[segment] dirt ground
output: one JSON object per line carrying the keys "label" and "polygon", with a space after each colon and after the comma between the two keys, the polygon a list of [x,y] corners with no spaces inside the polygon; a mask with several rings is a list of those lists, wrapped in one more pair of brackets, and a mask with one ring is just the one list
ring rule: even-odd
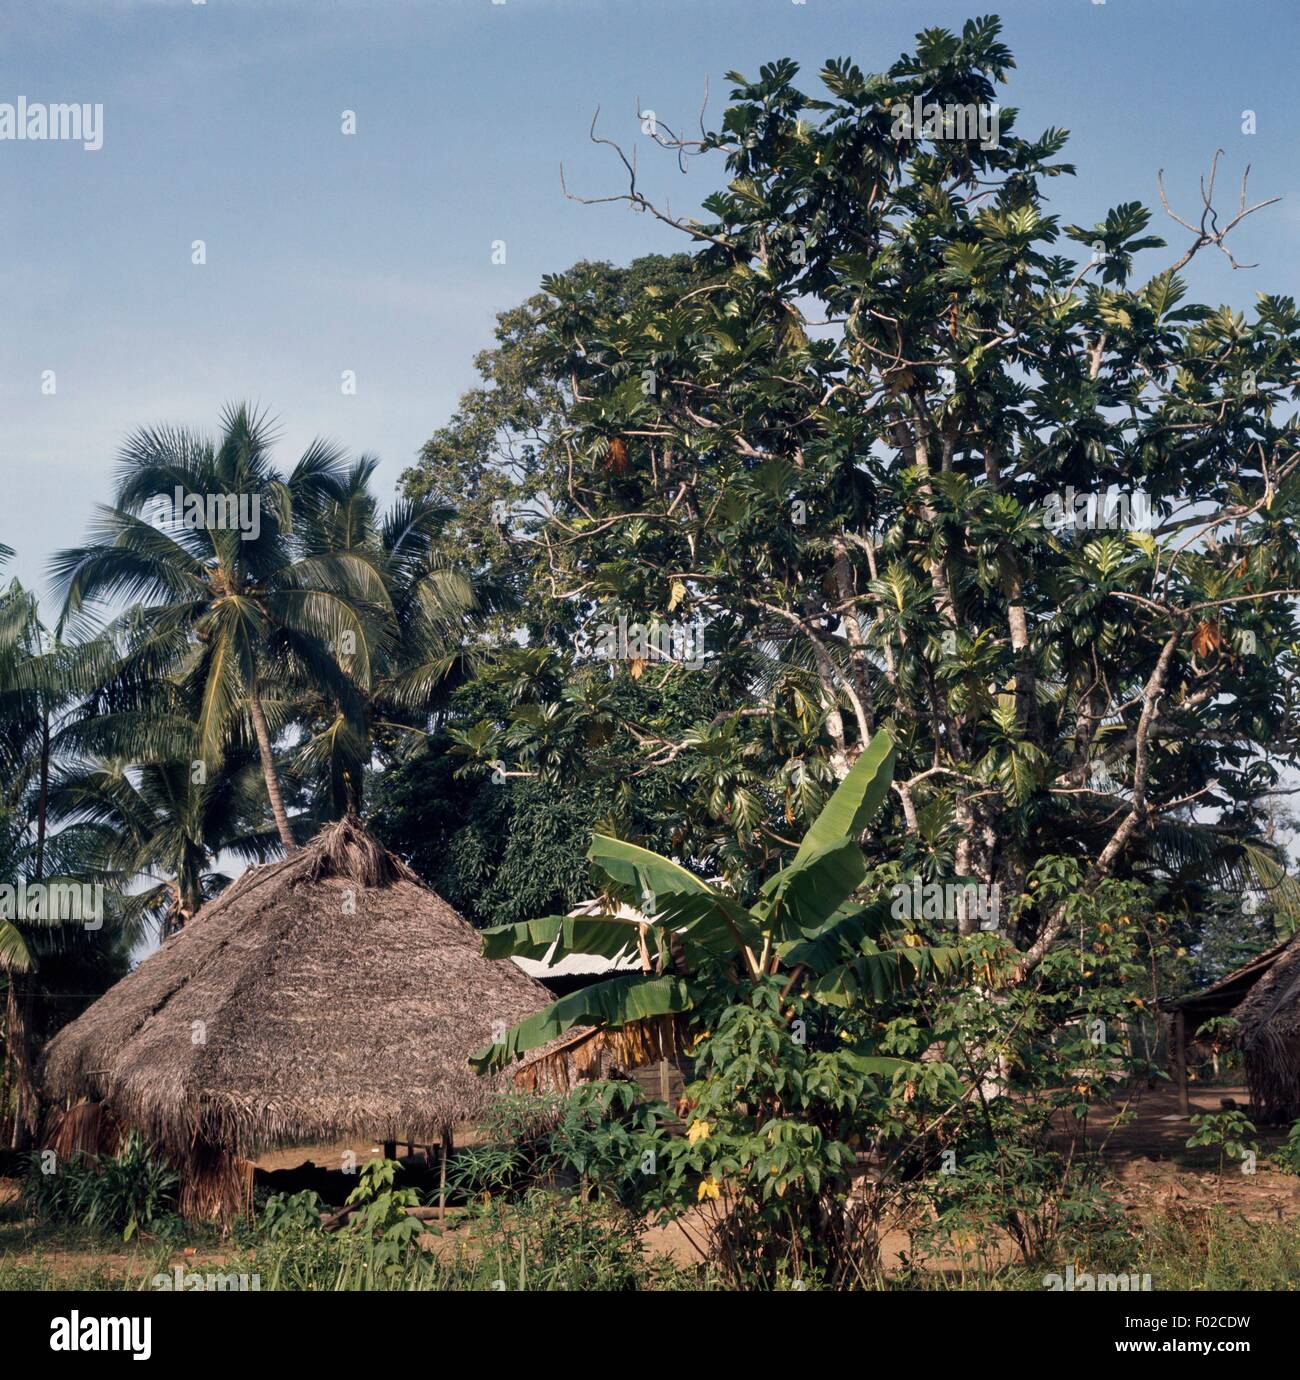
{"label": "dirt ground", "polygon": [[[64,1248],[43,1243],[38,1249],[24,1252],[0,1250],[0,1255],[7,1263],[40,1264],[52,1270],[57,1276],[70,1278],[92,1270],[113,1279],[138,1278],[150,1262],[150,1256],[140,1249],[124,1245],[117,1247],[105,1246],[93,1250]],[[216,1248],[209,1250],[188,1248],[174,1252],[170,1263],[191,1270],[221,1271],[229,1258],[228,1253]],[[0,1179],[0,1220],[11,1220],[12,1206],[18,1198],[18,1182],[12,1179]]]}
{"label": "dirt ground", "polygon": [[[1300,1217],[1300,1177],[1278,1172],[1260,1164],[1251,1175],[1231,1167],[1220,1177],[1217,1171],[1217,1158],[1212,1150],[1188,1152],[1184,1145],[1193,1128],[1179,1113],[1176,1091],[1164,1085],[1152,1091],[1140,1090],[1117,1126],[1114,1113],[1100,1115],[1088,1129],[1090,1140],[1102,1150],[1119,1188],[1119,1198],[1130,1211],[1158,1210],[1172,1205],[1203,1206],[1219,1203],[1249,1219]],[[1244,1086],[1193,1087],[1188,1094],[1192,1115],[1221,1112],[1225,1100],[1232,1100],[1249,1118],[1249,1096]],[[1286,1137],[1284,1129],[1260,1129],[1256,1136],[1263,1156],[1268,1154]]]}
{"label": "dirt ground", "polygon": [[[1126,1211],[1138,1219],[1172,1209],[1194,1210],[1218,1205],[1249,1220],[1300,1218],[1300,1177],[1278,1172],[1260,1164],[1251,1175],[1230,1168],[1220,1177],[1213,1151],[1188,1152],[1186,1142],[1193,1130],[1189,1118],[1179,1114],[1177,1091],[1164,1084],[1152,1090],[1135,1088],[1127,1105],[1097,1114],[1085,1128],[1088,1141],[1104,1155],[1115,1185],[1115,1195]],[[703,1237],[704,1217],[699,1213],[687,1218],[686,1229],[676,1224],[651,1229],[646,1236],[647,1248],[686,1265],[702,1258],[691,1239]],[[1249,1094],[1244,1086],[1202,1086],[1189,1089],[1190,1115],[1221,1112],[1229,1099],[1249,1116]],[[886,1270],[899,1269],[912,1246],[909,1232],[889,1229],[882,1238],[882,1264]],[[1284,1130],[1261,1130],[1255,1137],[1265,1155],[1284,1138]],[[1009,1237],[1002,1257],[1009,1260],[1015,1253]],[[932,1262],[941,1269],[947,1264],[941,1259]]]}

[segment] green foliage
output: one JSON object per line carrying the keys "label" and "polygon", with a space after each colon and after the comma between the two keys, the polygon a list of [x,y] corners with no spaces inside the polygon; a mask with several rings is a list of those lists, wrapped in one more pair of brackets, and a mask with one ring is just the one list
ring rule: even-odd
{"label": "green foliage", "polygon": [[398,1267],[418,1236],[428,1229],[426,1225],[405,1210],[421,1206],[418,1193],[412,1188],[396,1188],[396,1179],[401,1167],[398,1162],[389,1160],[371,1160],[361,1169],[357,1185],[348,1196],[345,1204],[359,1208],[348,1219],[347,1230],[366,1240],[371,1260],[384,1269]]}
{"label": "green foliage", "polygon": [[[496,346],[476,361],[483,381],[405,477],[406,499],[382,516],[368,487],[374,467],[317,442],[287,475],[272,467],[266,418],[228,408],[218,437],[144,427],[127,442],[114,495],[85,545],[55,559],[66,619],[46,631],[21,588],[0,597],[0,840],[11,876],[81,875],[113,884],[117,924],[77,958],[99,983],[145,916],[172,928],[222,885],[221,852],[258,860],[293,841],[280,790],[308,824],[362,806],[373,759],[383,764],[369,800],[377,832],[482,926],[490,956],[645,953],[645,968],[566,996],[475,1057],[498,1069],[575,1026],[692,1042],[683,1138],[627,1084],[597,1085],[457,1158],[453,1186],[479,1205],[505,1280],[622,1288],[639,1281],[624,1206],[679,1219],[701,1204],[730,1282],[870,1282],[886,1215],[929,1213],[929,1243],[991,1270],[996,1233],[1011,1233],[1025,1267],[1075,1240],[1109,1243],[1116,1230],[1093,1160],[1053,1142],[1151,1067],[1158,997],[1219,975],[1293,928],[1300,906],[1275,829],[1274,788],[1300,760],[1297,708],[1300,315],[1292,298],[1262,294],[1250,312],[1195,303],[1171,264],[1138,270],[1163,244],[1135,201],[1061,224],[1047,198],[1066,132],[1025,133],[1002,92],[1015,63],[990,17],[926,31],[880,73],[835,58],[808,92],[789,58],[736,74],[721,121],[692,148],[722,172],[682,255],[619,268],[582,262],[498,322]],[[417,1251],[416,1197],[384,1163],[364,1173],[348,1230],[326,1241],[310,1198],[276,1199],[263,1216],[276,1271],[308,1288],[330,1277],[379,1288],[453,1277]],[[26,1190],[45,1213],[134,1233],[163,1209],[170,1173],[129,1141],[118,1161],[73,1167]],[[12,998],[6,1058],[25,1076],[48,1011],[23,1028],[25,1004],[56,978],[66,934],[0,919],[0,958]],[[992,933],[893,916],[886,887],[961,877],[1003,891]],[[160,532],[143,507],[179,483],[187,492],[257,500],[263,525],[255,540],[215,523]],[[897,131],[896,112],[914,102],[1000,104],[997,141]],[[647,648],[612,659],[599,647],[625,621],[692,621],[707,636],[699,666]],[[1063,494],[1148,494],[1150,530],[1049,522]],[[1245,1154],[1254,1127],[1231,1112],[1199,1120],[1188,1146]],[[583,1197],[520,1195],[521,1181],[577,1174]],[[63,640],[101,602],[126,605],[83,644]],[[574,920],[595,879],[606,910]]]}
{"label": "green foliage", "polygon": [[157,1156],[137,1133],[132,1132],[112,1158],[79,1156],[51,1165],[46,1155],[32,1154],[22,1185],[24,1205],[36,1216],[52,1221],[75,1222],[90,1230],[118,1233],[128,1243],[141,1231],[155,1231],[173,1218],[179,1176]]}
{"label": "green foliage", "polygon": [[508,1030],[503,1038],[471,1056],[471,1063],[480,1074],[507,1064],[564,1033],[575,1025],[598,1024],[615,1030],[632,1023],[687,1011],[693,1004],[689,988],[683,980],[671,977],[628,974],[585,987],[562,998]]}
{"label": "green foliage", "polygon": [[[473,639],[482,619],[508,600],[491,576],[445,559],[437,537],[453,515],[427,500],[404,500],[382,515],[369,488],[376,460],[351,461],[331,444],[315,441],[286,475],[271,464],[274,430],[266,415],[243,406],[226,408],[218,438],[172,428],[141,428],[124,447],[113,507],[103,509],[87,544],[55,555],[54,582],[65,597],[64,619],[83,622],[98,605],[128,602],[85,651],[87,716],[78,736],[81,748],[110,759],[101,769],[113,777],[116,757],[181,779],[168,783],[169,813],[184,815],[181,833],[195,859],[178,858],[174,843],[162,849],[192,910],[204,861],[229,843],[207,797],[220,792],[223,767],[235,773],[256,753],[281,845],[293,847],[281,783],[296,789],[311,823],[359,810],[374,748],[421,738],[434,705],[473,667]],[[119,780],[83,790],[68,803],[96,814],[96,795],[126,797],[131,792]],[[160,521],[150,505],[181,492],[187,511]],[[274,744],[291,724],[301,731],[291,752],[276,754]],[[240,839],[246,857],[268,850],[268,842]],[[183,777],[197,762],[205,771],[195,782]],[[137,865],[157,865],[148,854]]]}
{"label": "green foliage", "polygon": [[1194,953],[1195,963],[1188,975],[1191,990],[1212,984],[1275,944],[1286,934],[1284,914],[1268,903],[1267,894],[1262,905],[1256,903],[1259,895],[1237,891],[1211,891],[1197,907],[1194,922],[1187,935]]}
{"label": "green foliage", "polygon": [[[69,761],[59,765],[48,798],[49,818],[56,824],[97,830],[104,864],[126,878],[148,877],[151,883],[121,899],[122,910],[137,934],[149,921],[161,939],[178,930],[232,879],[214,865],[223,853],[254,863],[268,861],[280,848],[274,830],[266,828],[266,787],[254,753],[243,751],[229,754],[221,770],[196,781],[191,760],[131,761],[124,757]],[[69,727],[60,745],[69,753],[91,736],[88,730]],[[142,727],[128,714],[115,723],[112,732],[123,734],[116,747]]]}
{"label": "green foliage", "polygon": [[488,1290],[581,1292],[708,1285],[709,1279],[694,1273],[684,1278],[663,1262],[646,1262],[641,1250],[641,1228],[636,1219],[610,1201],[586,1201],[567,1195],[533,1189],[509,1202],[495,1196],[472,1206],[463,1250],[438,1255],[412,1245],[399,1255],[380,1249],[351,1232],[286,1235],[260,1243],[240,1269],[258,1273],[262,1291],[419,1291]]}
{"label": "green foliage", "polygon": [[[953,1152],[950,1169],[930,1176],[923,1199],[933,1210],[933,1219],[912,1234],[910,1263],[915,1267],[928,1257],[957,1256],[964,1270],[972,1265],[987,1272],[1002,1254],[1008,1236],[1027,1267],[1052,1259],[1065,1241],[1091,1240],[1116,1231],[1122,1222],[1121,1211],[1106,1187],[1095,1163],[1075,1163],[1034,1136],[1033,1128],[1002,1102],[993,1111],[993,1135],[976,1136]],[[1016,1138],[1027,1129],[1032,1133],[1025,1141]]]}
{"label": "green foliage", "polygon": [[637,1289],[649,1274],[641,1249],[642,1222],[613,1203],[532,1190],[510,1206],[494,1198],[479,1220],[480,1229],[490,1233],[490,1244],[479,1267],[490,1287],[522,1290],[558,1288],[587,1291],[625,1291]]}
{"label": "green foliage", "polygon": [[[1300,316],[1292,299],[1264,294],[1246,314],[1195,303],[1173,263],[1211,248],[1204,238],[1161,263],[1150,209],[1128,201],[1064,225],[1050,204],[1051,179],[1073,175],[1061,128],[1027,132],[1004,90],[1015,68],[995,16],[918,34],[911,50],[874,72],[837,58],[809,86],[792,60],[769,62],[755,78],[736,73],[726,110],[692,153],[718,165],[720,187],[688,224],[689,266],[642,260],[623,271],[583,264],[543,281],[544,295],[502,318],[497,347],[477,361],[484,381],[406,479],[412,494],[460,483],[519,514],[506,525],[466,512],[463,538],[505,558],[521,612],[495,659],[519,698],[455,727],[468,770],[544,775],[579,801],[634,772],[640,785],[669,769],[679,787],[670,844],[656,837],[633,791],[615,795],[607,834],[642,841],[746,897],[795,847],[834,784],[880,726],[896,742],[897,774],[878,831],[879,860],[928,877],[971,876],[1015,901],[1042,857],[1070,857],[1089,891],[1110,875],[1157,885],[1192,954],[1207,892],[1276,885],[1285,862],[1269,800],[1299,741],[1291,685],[1300,633],[1292,591],[1300,584],[1294,390]],[[700,621],[708,644],[703,666],[601,658],[591,648],[617,619]],[[998,140],[899,135],[895,115],[915,103],[999,105]],[[1054,526],[1052,504],[1108,492],[1150,496],[1150,522]],[[1030,969],[1069,931],[1062,907],[1027,904],[1012,937]],[[621,694],[650,680],[663,696],[692,681],[711,705],[686,724]],[[1214,942],[1205,962],[1219,966],[1233,945]],[[551,903],[497,923],[565,909]]]}
{"label": "green foliage", "polygon": [[[539,734],[514,716],[557,689],[549,668],[526,662],[515,668],[508,653],[501,653],[496,668],[454,692],[447,709],[447,725],[418,750],[391,754],[372,784],[369,827],[477,926],[515,923],[541,914],[565,912],[591,897],[591,878],[581,853],[594,830],[617,817],[653,846],[669,851],[681,824],[681,795],[690,788],[681,765],[649,766],[635,737],[626,729],[607,731],[586,721],[592,705],[573,701],[567,719],[552,719]],[[629,679],[605,692],[606,710],[667,732],[686,732],[698,717],[718,711],[711,690],[692,677],[679,677],[661,688]],[[570,762],[577,753],[592,771],[581,788],[547,768],[553,753]],[[508,760],[525,774],[496,779],[493,764]],[[508,747],[503,737],[514,728],[516,734]]]}
{"label": "green foliage", "polygon": [[545,1179],[551,1170],[550,1135],[563,1100],[556,1096],[533,1093],[513,1093],[505,1090],[492,1100],[479,1121],[480,1140],[476,1145],[460,1147],[449,1162],[448,1183],[452,1196],[462,1195],[468,1198],[512,1192],[527,1183]]}
{"label": "green foliage", "polygon": [[474,1056],[480,1070],[501,1067],[579,1023],[610,1032],[671,1018],[691,1034],[696,1077],[685,1090],[691,1123],[685,1138],[663,1135],[659,1108],[640,1104],[632,1085],[599,1085],[570,1099],[550,1145],[559,1162],[621,1200],[675,1219],[702,1202],[712,1244],[729,1279],[774,1287],[781,1279],[829,1277],[841,1282],[874,1266],[875,1237],[860,1211],[847,1207],[857,1144],[877,1132],[893,1095],[923,1087],[930,1096],[960,1097],[960,1085],[947,1061],[918,1062],[883,1049],[874,1015],[879,1003],[961,970],[969,957],[956,947],[893,942],[883,911],[852,900],[867,871],[857,838],[884,801],[894,760],[894,743],[883,732],[858,759],[824,806],[790,865],[762,883],[749,906],[673,861],[624,840],[596,835],[588,854],[614,898],[640,907],[638,922],[609,915],[493,928],[484,935],[484,953],[499,958],[592,940],[600,953],[629,947],[639,929],[652,960],[651,971],[611,977],[562,998]]}
{"label": "green foliage", "polygon": [[[673,861],[625,840],[594,835],[587,857],[605,876],[607,890],[620,901],[638,907],[645,920],[634,925],[615,916],[591,917],[576,925],[561,917],[487,930],[482,944],[485,955],[503,960],[517,953],[536,956],[546,935],[571,945],[597,930],[596,952],[618,952],[631,945],[639,929],[654,954],[653,971],[620,975],[572,992],[511,1029],[470,1060],[480,1072],[505,1066],[581,1023],[612,1030],[695,1011],[708,992],[733,987],[739,974],[762,981],[790,962],[785,940],[825,938],[828,925],[851,925],[855,909],[847,904],[866,872],[856,839],[840,831],[860,832],[887,792],[894,756],[892,740],[883,732],[848,772],[810,829],[811,842],[790,864],[765,882],[749,908]],[[797,947],[792,975],[812,967],[816,1000],[847,1005],[858,991],[871,991],[877,998],[933,976],[956,972],[962,958],[954,948],[883,947],[858,927],[855,945]],[[686,968],[683,977],[672,971],[675,951]]]}
{"label": "green foliage", "polygon": [[[627,1289],[639,1287],[653,1275],[640,1253],[641,1222],[610,1197],[595,1201],[562,1189],[536,1187],[528,1180],[584,1165],[591,1174],[604,1171],[617,1157],[591,1147],[609,1143],[610,1131],[591,1105],[579,1107],[582,1098],[598,1094],[588,1089],[566,1110],[548,1102],[544,1113],[537,1098],[509,1100],[489,1118],[487,1143],[457,1152],[448,1181],[453,1195],[465,1198],[457,1220],[459,1248],[453,1257],[428,1253],[420,1237],[438,1230],[405,1211],[419,1205],[415,1191],[395,1187],[399,1166],[390,1160],[367,1163],[347,1203],[360,1208],[337,1234],[320,1232],[320,1204],[315,1194],[274,1195],[257,1223],[263,1288],[438,1289]],[[621,1105],[633,1122],[641,1123],[644,1114],[625,1100]]]}
{"label": "green foliage", "polygon": [[1195,1133],[1185,1142],[1188,1148],[1212,1147],[1218,1151],[1219,1173],[1223,1174],[1227,1161],[1235,1161],[1258,1155],[1259,1147],[1254,1138],[1257,1129],[1240,1110],[1227,1109],[1219,1113],[1193,1115],[1190,1119]]}
{"label": "green foliage", "polygon": [[551,1171],[576,1173],[584,1187],[599,1196],[607,1194],[630,1208],[639,1204],[646,1198],[648,1184],[660,1174],[660,1160],[671,1144],[663,1124],[672,1117],[667,1107],[645,1099],[636,1083],[625,1081],[583,1083],[561,1104],[559,1117],[547,1136],[546,1165]]}
{"label": "green foliage", "polygon": [[1279,1165],[1287,1171],[1294,1174],[1300,1175],[1300,1119],[1289,1130],[1285,1141],[1278,1150],[1275,1157]]}
{"label": "green foliage", "polygon": [[269,1196],[258,1218],[258,1229],[270,1239],[299,1235],[305,1232],[319,1230],[322,1219],[322,1204],[319,1194],[311,1190],[304,1190],[293,1194],[276,1193]]}
{"label": "green foliage", "polygon": [[1154,1287],[1170,1291],[1238,1291],[1271,1290],[1294,1291],[1300,1281],[1300,1238],[1291,1222],[1255,1222],[1221,1208],[1212,1208],[1207,1214],[1179,1214],[1157,1217],[1147,1230],[1133,1237],[1118,1262],[1134,1261],[1132,1268],[1151,1273]]}
{"label": "green foliage", "polygon": [[774,1286],[782,1276],[821,1277],[842,1286],[874,1269],[876,1242],[869,1214],[848,1200],[857,1146],[877,1132],[883,1105],[911,1076],[931,1078],[957,1092],[951,1068],[916,1069],[908,1060],[880,1056],[865,1062],[838,1017],[816,1003],[782,995],[783,982],[774,977],[754,982],[744,1000],[714,1002],[710,1025],[692,1048],[696,1077],[685,1090],[690,1109],[687,1135],[666,1145],[645,1199],[668,1216],[702,1203],[724,1273],[734,1282]]}
{"label": "green foliage", "polygon": [[[345,677],[367,689],[378,667],[390,597],[374,565],[350,551],[313,549],[313,518],[327,512],[347,482],[343,454],[322,442],[313,443],[286,477],[269,460],[274,433],[266,416],[242,405],[225,409],[219,439],[168,428],[141,428],[124,446],[114,507],[102,509],[88,545],[57,553],[51,567],[69,619],[83,617],[100,602],[131,601],[107,629],[92,704],[150,711],[151,722],[168,731],[178,717],[192,726],[190,756],[216,770],[231,744],[257,742],[272,797],[278,790],[263,698],[275,699],[296,684],[342,695]],[[191,526],[176,512],[168,525],[151,521],[149,505],[178,488],[198,498],[203,520]],[[207,506],[208,494],[242,504],[258,521],[241,526]],[[282,807],[277,822],[285,846],[293,845]],[[171,735],[155,734],[155,751]]]}
{"label": "green foliage", "polygon": [[516,1185],[524,1175],[530,1163],[525,1151],[514,1143],[494,1143],[465,1147],[458,1151],[449,1170],[447,1182],[450,1194],[470,1199],[481,1196],[504,1193]]}
{"label": "green foliage", "polygon": [[772,895],[774,907],[779,907],[779,899],[794,880],[806,874],[816,859],[848,842],[855,842],[877,814],[888,795],[897,757],[896,743],[888,733],[879,733],[868,743],[847,775],[805,834],[791,865],[765,886],[765,894]]}
{"label": "green foliage", "polygon": [[[395,1270],[376,1269],[366,1257],[363,1244],[349,1235],[316,1233],[262,1241],[235,1263],[223,1258],[223,1269],[259,1276],[261,1291],[364,1291],[439,1292],[473,1290],[586,1291],[602,1280],[622,1289],[706,1291],[725,1287],[725,1281],[708,1267],[678,1268],[623,1251],[610,1268],[617,1242],[627,1242],[630,1222],[608,1203],[578,1205],[537,1203],[526,1219],[517,1216],[512,1237],[488,1235],[484,1250],[446,1258],[415,1251]],[[1060,1270],[1070,1260],[1080,1269],[1152,1276],[1153,1288],[1173,1292],[1208,1290],[1294,1290],[1300,1279],[1300,1240],[1291,1221],[1252,1221],[1220,1208],[1204,1213],[1157,1214],[1151,1219],[1062,1239],[1051,1267]],[[158,1270],[158,1261],[150,1255],[72,1264],[64,1257],[43,1254],[40,1244],[0,1235],[0,1291],[140,1290]],[[960,1269],[907,1267],[888,1278],[870,1278],[863,1285],[880,1290],[1012,1290],[1041,1295],[1045,1265],[980,1260],[972,1244],[964,1248]],[[570,1220],[562,1239],[548,1229],[563,1214]],[[820,1288],[820,1281],[806,1274],[797,1281],[801,1288]],[[201,1249],[212,1244],[201,1235],[193,1239]]]}
{"label": "green foliage", "polygon": [[[4,1134],[17,1149],[30,1145],[39,1123],[34,1068],[36,1050],[51,1026],[78,1013],[74,1003],[51,1001],[51,993],[99,993],[125,972],[129,950],[139,934],[127,895],[134,876],[111,852],[112,835],[90,820],[61,820],[57,829],[49,798],[69,755],[69,741],[85,688],[85,661],[81,647],[66,638],[62,625],[47,629],[40,620],[37,598],[15,580],[0,592],[0,877],[7,886],[54,883],[74,887],[91,903],[83,918],[99,920],[93,928],[30,901],[21,912],[11,904],[0,917],[0,983],[7,999],[4,1044],[6,1075],[0,1101],[0,1125],[9,1121],[11,1099],[13,1124]],[[13,552],[0,546],[0,565]]]}

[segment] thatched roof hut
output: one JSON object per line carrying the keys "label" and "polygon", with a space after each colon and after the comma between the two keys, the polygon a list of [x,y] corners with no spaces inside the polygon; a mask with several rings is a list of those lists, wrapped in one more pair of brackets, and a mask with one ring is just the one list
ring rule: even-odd
{"label": "thatched roof hut", "polygon": [[1264,1124],[1284,1124],[1300,1119],[1300,934],[1295,935],[1233,1013],[1238,1021],[1237,1040],[1243,1052],[1253,1108],[1257,1119]]}
{"label": "thatched roof hut", "polygon": [[1243,1000],[1286,950],[1289,941],[1283,941],[1251,957],[1239,966],[1205,987],[1180,996],[1163,998],[1159,1004],[1162,1010],[1184,1013],[1189,1034],[1194,1034],[1197,1028],[1207,1020],[1235,1013]]}
{"label": "thatched roof hut", "polygon": [[1208,1021],[1225,1016],[1235,1017],[1244,1000],[1270,971],[1287,949],[1289,941],[1282,941],[1256,955],[1204,988],[1178,996],[1162,998],[1158,1006],[1170,1016],[1170,1053],[1173,1066],[1172,1071],[1179,1098],[1179,1108],[1182,1115],[1190,1115],[1188,1079],[1188,1048],[1200,1027]]}
{"label": "thatched roof hut", "polygon": [[245,1161],[268,1147],[361,1135],[436,1143],[456,1123],[473,1120],[502,1086],[502,1078],[480,1079],[466,1063],[470,1053],[551,1000],[551,993],[513,965],[483,959],[477,932],[351,819],[329,826],[305,849],[282,861],[247,872],[52,1041],[42,1062],[47,1093],[69,1106],[83,1098],[102,1105],[118,1123],[140,1130],[186,1168],[232,1156]]}

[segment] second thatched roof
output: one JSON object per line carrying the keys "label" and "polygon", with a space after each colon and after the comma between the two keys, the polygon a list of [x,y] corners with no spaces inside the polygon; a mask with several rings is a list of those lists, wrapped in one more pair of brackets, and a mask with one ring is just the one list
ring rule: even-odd
{"label": "second thatched roof", "polygon": [[185,1151],[200,1143],[245,1157],[272,1146],[356,1135],[435,1141],[446,1128],[477,1118],[505,1083],[473,1074],[466,1059],[500,1032],[548,1004],[552,995],[513,965],[482,958],[478,932],[351,819],[328,827],[309,846],[281,862],[249,871],[51,1041],[41,1068],[47,1091],[57,1099],[99,1101],[158,1144]]}
{"label": "second thatched roof", "polygon": [[1238,1023],[1237,1040],[1243,1052],[1253,1107],[1259,1120],[1268,1124],[1282,1124],[1300,1119],[1300,933],[1292,938],[1268,970],[1234,1012]]}

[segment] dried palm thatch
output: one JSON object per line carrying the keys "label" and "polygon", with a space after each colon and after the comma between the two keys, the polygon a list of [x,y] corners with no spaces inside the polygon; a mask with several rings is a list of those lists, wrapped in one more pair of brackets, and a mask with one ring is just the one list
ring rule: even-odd
{"label": "dried palm thatch", "polygon": [[1255,1118],[1264,1124],[1288,1123],[1300,1118],[1300,934],[1296,935],[1236,1010],[1238,1042],[1243,1051]]}
{"label": "dried palm thatch", "polygon": [[53,1149],[61,1162],[66,1162],[79,1155],[115,1154],[124,1136],[122,1127],[111,1111],[99,1102],[83,1100],[66,1109],[52,1108],[47,1117],[42,1136],[42,1143]]}
{"label": "dried palm thatch", "polygon": [[187,1156],[180,1157],[181,1180],[178,1206],[181,1215],[192,1220],[229,1220],[237,1215],[251,1215],[255,1167],[253,1162],[202,1142],[197,1142]]}
{"label": "dried palm thatch", "polygon": [[611,1073],[628,1071],[661,1060],[675,1060],[683,1055],[684,1024],[678,1016],[666,1015],[637,1021],[616,1029],[596,1029],[582,1027],[556,1039],[520,1062],[512,1074],[516,1087],[526,1091],[566,1093],[585,1078],[606,1076]]}
{"label": "dried palm thatch", "polygon": [[52,1041],[42,1062],[42,1079],[52,1098],[103,1102],[124,1124],[138,1129],[192,1177],[213,1181],[197,1197],[219,1199],[245,1171],[212,1157],[222,1155],[245,1161],[271,1147],[363,1135],[388,1140],[439,1141],[455,1124],[474,1120],[508,1080],[478,1077],[467,1064],[469,1054],[552,999],[546,989],[510,964],[485,960],[474,929],[351,819],[327,827],[311,845],[283,861],[248,871]]}

